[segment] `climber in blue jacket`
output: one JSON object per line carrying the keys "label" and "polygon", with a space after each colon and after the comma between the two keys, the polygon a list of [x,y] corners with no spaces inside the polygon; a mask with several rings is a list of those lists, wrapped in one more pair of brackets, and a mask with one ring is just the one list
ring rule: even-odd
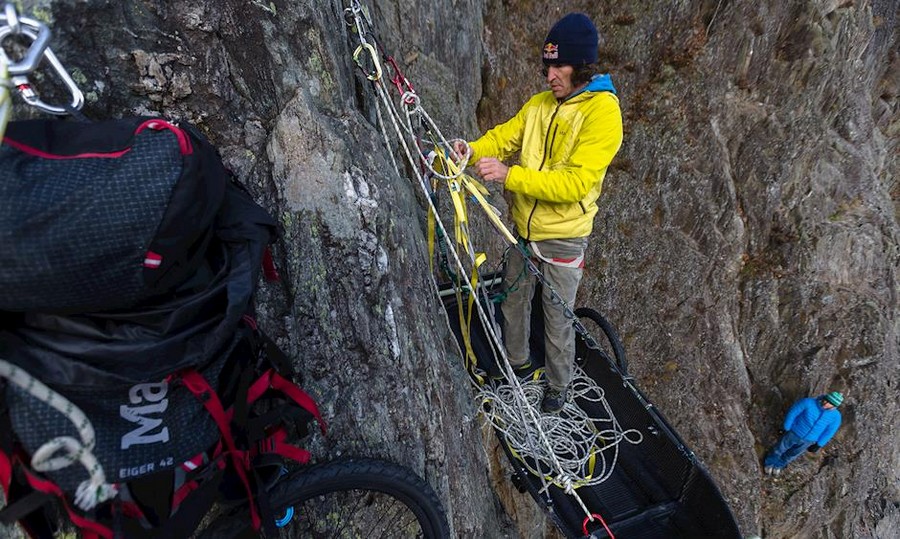
{"label": "climber in blue jacket", "polygon": [[778,476],[786,466],[805,451],[815,452],[827,444],[837,431],[841,423],[841,414],[837,409],[845,399],[840,392],[833,391],[816,398],[803,398],[792,405],[785,418],[783,427],[785,432],[777,444],[769,450],[764,461],[765,473]]}

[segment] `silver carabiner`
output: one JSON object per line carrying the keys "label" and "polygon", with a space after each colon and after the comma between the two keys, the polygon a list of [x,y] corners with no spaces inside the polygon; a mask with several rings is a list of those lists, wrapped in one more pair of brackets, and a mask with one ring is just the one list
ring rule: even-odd
{"label": "silver carabiner", "polygon": [[5,38],[10,35],[21,35],[24,28],[31,29],[34,35],[30,36],[33,40],[23,58],[16,62],[9,62],[8,71],[11,76],[20,75],[27,75],[36,69],[48,45],[51,34],[47,26],[33,19],[18,16],[15,7],[11,4],[6,4],[3,12],[0,16],[0,23],[6,23],[0,29],[0,46]]}
{"label": "silver carabiner", "polygon": [[[22,61],[9,65],[10,83],[15,86],[26,103],[48,113],[56,115],[67,115],[70,109],[80,109],[84,103],[84,98],[83,94],[60,61],[47,45],[50,35],[49,29],[41,23],[32,19],[16,16],[14,8],[7,4],[2,20],[6,21],[6,26],[0,27],[0,46],[5,38],[11,35],[23,35],[33,40],[32,44]],[[53,69],[69,91],[72,97],[69,108],[46,104],[40,97],[26,76],[35,70],[43,58],[47,59]]]}

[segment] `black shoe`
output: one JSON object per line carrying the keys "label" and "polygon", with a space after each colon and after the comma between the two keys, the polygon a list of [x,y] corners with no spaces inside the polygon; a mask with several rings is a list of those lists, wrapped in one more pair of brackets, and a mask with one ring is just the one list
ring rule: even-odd
{"label": "black shoe", "polygon": [[568,397],[568,388],[562,390],[558,390],[549,386],[545,391],[541,404],[541,410],[546,413],[557,413],[563,409]]}
{"label": "black shoe", "polygon": [[523,364],[519,366],[513,367],[514,373],[520,378],[525,377],[533,373],[536,369],[531,360],[528,360]]}
{"label": "black shoe", "polygon": [[[513,366],[513,371],[516,376],[520,378],[524,377],[534,371],[532,363],[529,359],[524,364],[517,366]],[[499,372],[496,374],[491,376],[492,379],[497,380],[501,380],[505,379],[505,375],[503,372]]]}

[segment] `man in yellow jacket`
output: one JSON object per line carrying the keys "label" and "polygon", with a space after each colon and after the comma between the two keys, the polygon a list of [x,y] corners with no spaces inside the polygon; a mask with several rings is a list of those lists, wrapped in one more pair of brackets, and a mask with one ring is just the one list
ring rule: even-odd
{"label": "man in yellow jacket", "polygon": [[[512,195],[512,218],[521,242],[525,243],[548,282],[572,309],[584,266],[584,254],[598,209],[597,202],[608,166],[622,144],[622,120],[616,91],[608,75],[597,75],[598,32],[586,14],[571,13],[558,21],[549,32],[542,50],[544,70],[550,90],[533,95],[513,118],[495,127],[470,144],[471,156],[469,161],[484,180],[501,182]],[[566,318],[560,306],[551,301],[549,290],[542,292],[545,329],[546,369],[547,386],[541,405],[543,411],[554,413],[562,409],[567,399],[574,365],[575,337],[572,321]],[[504,338],[510,363],[515,369],[530,365],[529,341],[531,302],[537,280],[525,270],[522,258],[514,254],[507,265],[505,282],[510,292],[502,307],[504,318]],[[502,161],[520,151],[520,164],[509,167]],[[464,153],[466,144],[458,143],[455,151]]]}

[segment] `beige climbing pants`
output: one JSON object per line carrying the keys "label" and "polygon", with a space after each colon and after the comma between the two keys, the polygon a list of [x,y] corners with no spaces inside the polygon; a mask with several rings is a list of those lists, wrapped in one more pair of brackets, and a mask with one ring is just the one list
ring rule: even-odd
{"label": "beige climbing pants", "polygon": [[[504,277],[504,282],[509,293],[501,306],[504,322],[504,338],[510,365],[517,366],[524,364],[530,357],[529,339],[532,300],[538,279],[529,272],[520,253],[512,252],[509,256]],[[571,319],[565,317],[562,305],[552,299],[549,290],[545,285],[542,289],[542,302],[544,319],[545,361],[546,380],[551,387],[561,390],[571,382],[574,365],[575,347],[575,333]],[[565,267],[565,261],[582,259],[587,245],[587,238],[545,240],[532,243],[542,256],[532,258],[548,282],[573,311],[577,292],[583,273],[583,267]]]}

